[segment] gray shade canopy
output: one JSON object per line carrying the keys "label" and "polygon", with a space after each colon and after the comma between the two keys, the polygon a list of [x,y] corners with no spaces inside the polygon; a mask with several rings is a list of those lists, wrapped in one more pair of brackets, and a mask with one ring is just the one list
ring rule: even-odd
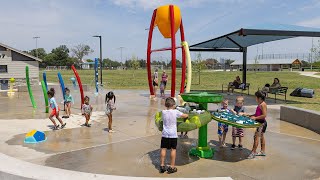
{"label": "gray shade canopy", "polygon": [[320,29],[316,28],[305,27],[292,25],[285,25],[281,24],[275,25],[265,24],[247,28],[242,28],[238,30],[228,34],[212,39],[192,45],[190,47],[190,51],[210,51],[233,52],[243,52],[243,82],[246,83],[246,75],[247,47],[263,43],[279,40],[292,38],[297,37],[320,37]]}

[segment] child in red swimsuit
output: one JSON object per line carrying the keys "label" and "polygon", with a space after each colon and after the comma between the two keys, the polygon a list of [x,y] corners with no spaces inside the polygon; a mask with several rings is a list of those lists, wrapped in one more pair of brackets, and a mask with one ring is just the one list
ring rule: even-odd
{"label": "child in red swimsuit", "polygon": [[[265,94],[261,91],[257,91],[255,94],[257,103],[258,103],[255,114],[252,116],[250,118],[262,124],[261,125],[261,126],[257,128],[254,137],[254,142],[253,147],[251,153],[248,157],[248,159],[252,159],[256,157],[254,156],[266,156],[265,151],[265,142],[264,133],[266,132],[267,124],[266,118],[267,116],[267,105],[265,101]],[[258,153],[256,153],[257,148],[259,144],[259,140],[260,138],[261,146],[261,151]]]}

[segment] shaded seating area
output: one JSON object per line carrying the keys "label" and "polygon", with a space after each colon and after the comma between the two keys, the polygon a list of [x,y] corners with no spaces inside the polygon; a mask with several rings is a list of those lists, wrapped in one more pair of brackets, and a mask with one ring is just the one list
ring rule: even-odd
{"label": "shaded seating area", "polygon": [[246,78],[248,68],[247,65],[247,53],[248,47],[259,44],[274,41],[292,38],[297,37],[320,37],[320,29],[300,26],[279,24],[263,24],[263,25],[247,28],[241,28],[233,32],[211,39],[195,44],[190,46],[190,51],[207,52],[233,52],[242,53],[242,77],[243,83],[246,83],[247,77]]}

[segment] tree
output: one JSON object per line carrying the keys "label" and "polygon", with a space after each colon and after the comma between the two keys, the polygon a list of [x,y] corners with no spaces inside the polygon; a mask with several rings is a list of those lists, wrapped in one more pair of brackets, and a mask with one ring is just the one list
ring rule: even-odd
{"label": "tree", "polygon": [[35,50],[37,49],[33,49],[29,51],[23,51],[23,52],[31,55],[35,57],[37,57],[37,53],[38,55],[38,58],[43,60],[44,61],[40,63],[39,66],[42,67],[46,67],[46,64],[44,60],[47,55],[47,54],[44,48],[38,48],[38,52]]}
{"label": "tree", "polygon": [[44,59],[47,54],[44,48],[40,48],[36,49],[33,49],[28,52],[30,55],[37,57],[37,53],[38,54],[38,58],[40,59]]}
{"label": "tree", "polygon": [[133,54],[131,61],[130,62],[130,66],[133,70],[133,77],[135,77],[135,70],[139,69],[140,67],[140,63],[134,55]]}
{"label": "tree", "polygon": [[210,69],[215,69],[213,68],[217,65],[215,64],[218,64],[218,61],[216,59],[210,58],[208,59],[206,59],[205,62],[207,68]]}
{"label": "tree", "polygon": [[69,56],[69,52],[70,52],[66,45],[60,45],[60,46],[52,50],[52,51],[50,52],[54,54],[56,59],[54,60],[56,61],[55,65],[60,66],[64,66],[68,63],[66,63],[68,60]]}
{"label": "tree", "polygon": [[255,71],[258,69],[259,63],[258,56],[256,56],[254,60],[254,66],[253,64],[254,68],[254,72]]}
{"label": "tree", "polygon": [[93,51],[90,47],[89,45],[80,44],[78,45],[73,48],[71,48],[71,52],[73,53],[73,56],[77,58],[78,62],[79,64],[85,55],[86,56],[90,54],[91,53],[93,53]]}
{"label": "tree", "polygon": [[198,72],[199,78],[199,85],[200,83],[201,75],[201,71],[204,69],[207,69],[206,62],[207,61],[203,61],[202,58],[201,53],[198,53],[197,56],[197,60],[193,62],[192,66],[193,70]]}
{"label": "tree", "polygon": [[[176,68],[181,68],[182,66],[182,62],[180,60],[176,59]],[[166,65],[165,62],[159,62],[159,65],[164,65],[165,66]],[[172,61],[170,61],[167,66],[170,67],[172,66]]]}
{"label": "tree", "polygon": [[318,40],[318,45],[316,45],[316,46],[311,48],[311,52],[314,62],[320,61],[320,40]]}
{"label": "tree", "polygon": [[103,59],[103,66],[105,67],[109,67],[111,70],[112,67],[116,68],[122,65],[121,64],[121,63],[117,61],[112,61],[111,59],[107,58],[108,59]]}

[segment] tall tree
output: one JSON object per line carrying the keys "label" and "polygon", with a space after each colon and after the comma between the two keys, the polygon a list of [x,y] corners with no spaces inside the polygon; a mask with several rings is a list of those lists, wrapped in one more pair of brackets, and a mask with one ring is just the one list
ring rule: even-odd
{"label": "tall tree", "polygon": [[90,47],[89,45],[80,44],[78,45],[73,48],[71,48],[71,52],[73,53],[73,56],[77,58],[79,64],[82,61],[80,60],[83,60],[83,58],[91,53],[93,53],[93,51]]}
{"label": "tall tree", "polygon": [[69,50],[66,45],[60,45],[60,46],[52,50],[52,51],[50,52],[54,54],[56,63],[54,64],[57,66],[65,66],[67,63],[69,56]]}
{"label": "tall tree", "polygon": [[44,48],[39,48],[36,50],[37,49],[33,49],[29,51],[22,51],[24,52],[36,57],[37,57],[37,53],[38,54],[38,58],[43,60],[44,61],[40,63],[40,67],[46,67],[46,64],[44,60],[47,55],[47,54]]}
{"label": "tall tree", "polygon": [[135,77],[135,69],[136,71],[139,67],[140,69],[140,63],[137,59],[136,56],[133,55],[131,61],[130,62],[130,66],[133,70],[133,77]]}
{"label": "tall tree", "polygon": [[311,51],[313,62],[317,62],[320,61],[320,40],[318,40],[318,44],[315,46],[311,48]]}
{"label": "tall tree", "polygon": [[207,69],[206,63],[207,62],[203,60],[200,52],[199,54],[198,52],[196,61],[194,61],[192,66],[193,70],[194,70],[198,72],[199,81],[199,85],[201,82],[200,83],[201,76],[201,72],[203,69]]}

